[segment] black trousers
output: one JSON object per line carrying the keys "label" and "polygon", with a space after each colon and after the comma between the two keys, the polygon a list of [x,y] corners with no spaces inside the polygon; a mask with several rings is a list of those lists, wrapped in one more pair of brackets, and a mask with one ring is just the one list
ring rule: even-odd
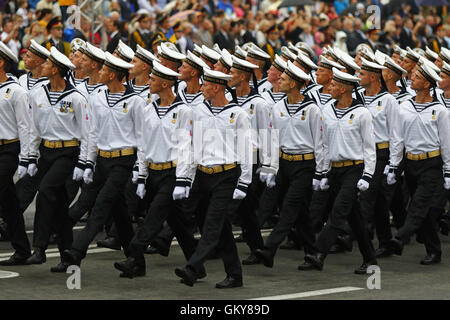
{"label": "black trousers", "polygon": [[267,239],[265,245],[266,248],[275,253],[279,246],[291,230],[291,228],[295,225],[298,238],[304,245],[306,254],[315,252],[314,247],[315,237],[312,229],[309,208],[312,195],[312,180],[314,175],[315,165],[315,160],[297,161],[288,161],[280,158],[280,167],[276,179],[276,184],[288,187],[282,205],[280,215],[280,219]]}
{"label": "black trousers", "polygon": [[201,238],[194,253],[188,261],[187,266],[193,269],[197,272],[202,268],[205,261],[216,248],[220,251],[221,255],[227,275],[233,276],[238,278],[242,277],[242,269],[232,231],[232,220],[230,207],[233,201],[239,200],[232,200],[233,194],[236,187],[240,173],[239,167],[237,167],[223,172],[209,175],[197,170],[190,197],[191,199],[190,203],[196,207],[189,212],[196,211],[202,202],[208,201],[208,205],[202,229]]}
{"label": "black trousers", "polygon": [[100,190],[85,227],[78,235],[72,245],[72,249],[76,250],[84,259],[89,245],[96,235],[103,230],[103,226],[111,215],[112,215],[116,224],[119,236],[119,240],[128,257],[127,249],[134,233],[128,213],[124,193],[125,186],[130,176],[136,157],[135,155],[121,157],[105,159],[101,157],[97,157],[97,162],[94,174],[94,187]]}
{"label": "black trousers", "polygon": [[59,233],[58,247],[60,252],[70,248],[73,239],[72,230],[72,224],[68,213],[70,201],[65,184],[67,179],[72,177],[73,170],[78,159],[79,147],[74,147],[58,149],[50,149],[40,145],[40,156],[38,164],[38,171],[36,175],[39,175],[41,179],[36,200],[36,210],[34,224],[34,247],[46,250],[48,246],[49,235],[53,232]]}
{"label": "black trousers", "polygon": [[257,214],[260,227],[264,225],[270,217],[277,213],[278,208],[280,207],[285,194],[287,190],[281,186],[280,187],[277,183],[273,188],[265,187],[260,198],[259,202],[259,206]]}
{"label": "black trousers", "polygon": [[195,250],[196,242],[190,229],[188,216],[182,210],[182,204],[183,200],[173,200],[172,196],[176,181],[175,168],[159,171],[149,170],[149,175],[147,179],[146,190],[149,197],[149,211],[145,218],[144,223],[137,231],[129,246],[129,255],[136,258],[143,258],[144,251],[159,233],[165,220],[174,232],[187,260],[191,257]]}
{"label": "black trousers", "polygon": [[439,215],[437,210],[432,210],[434,199],[439,197],[442,192],[442,188],[444,181],[442,167],[442,159],[440,156],[433,158],[419,161],[405,160],[405,177],[411,196],[411,201],[408,207],[408,212],[405,223],[398,231],[396,237],[404,242],[416,232],[418,237],[424,244],[428,254],[441,254],[441,245],[437,230],[437,223]]}
{"label": "black trousers", "polygon": [[97,184],[92,183],[88,184],[83,183],[81,187],[81,191],[80,195],[75,203],[70,207],[69,211],[69,215],[72,220],[74,226],[89,210],[90,212],[94,205],[101,186]]}
{"label": "black trousers", "polygon": [[260,230],[260,226],[256,211],[259,204],[259,198],[263,188],[256,172],[258,166],[253,164],[252,183],[249,185],[246,196],[243,200],[239,201],[232,200],[231,215],[236,214],[241,222],[244,238],[252,253],[257,249],[262,249],[264,245]]}
{"label": "black trousers", "polygon": [[18,156],[20,152],[20,143],[18,142],[0,146],[0,206],[2,209],[2,214],[7,226],[7,231],[9,235],[12,247],[14,248],[17,253],[23,256],[28,256],[31,254],[30,249],[30,245],[25,230],[24,219],[19,210],[19,202],[17,197],[13,179],[14,174],[18,166],[19,161]]}
{"label": "black trousers", "polygon": [[365,263],[375,259],[375,252],[367,228],[367,224],[361,214],[357,197],[358,192],[357,183],[362,176],[363,170],[363,164],[355,166],[344,167],[331,169],[329,178],[330,188],[330,193],[334,200],[332,210],[328,221],[321,233],[320,233],[316,242],[316,247],[320,253],[327,255],[327,254],[339,235],[345,232],[347,221],[358,242],[359,248]]}

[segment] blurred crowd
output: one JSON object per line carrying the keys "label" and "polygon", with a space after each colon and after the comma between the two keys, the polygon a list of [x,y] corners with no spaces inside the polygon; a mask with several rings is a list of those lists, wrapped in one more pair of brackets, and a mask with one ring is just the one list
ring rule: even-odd
{"label": "blurred crowd", "polygon": [[[439,54],[441,47],[450,48],[450,19],[445,6],[422,6],[420,0],[365,0],[307,1],[308,5],[286,6],[286,0],[202,0],[177,1],[157,0],[120,0],[102,1],[98,7],[95,0],[88,0],[84,6],[74,0],[0,0],[0,15],[1,39],[15,53],[22,58],[32,39],[46,46],[56,45],[65,55],[70,55],[70,41],[75,38],[81,38],[112,53],[120,39],[135,49],[136,45],[152,50],[162,41],[168,40],[174,43],[182,53],[194,49],[194,44],[211,47],[215,44],[232,52],[237,45],[253,42],[263,49],[273,57],[288,43],[304,42],[313,50],[315,59],[327,45],[338,48],[354,56],[356,48],[360,43],[367,43],[371,48],[391,55],[395,43],[404,48],[429,48]],[[81,19],[71,19],[71,13],[80,11],[81,7]],[[25,72],[23,61],[14,72],[18,74]],[[92,26],[100,24],[104,27],[95,32]],[[379,9],[375,13],[368,8],[375,4]],[[92,12],[97,14],[91,22]]]}

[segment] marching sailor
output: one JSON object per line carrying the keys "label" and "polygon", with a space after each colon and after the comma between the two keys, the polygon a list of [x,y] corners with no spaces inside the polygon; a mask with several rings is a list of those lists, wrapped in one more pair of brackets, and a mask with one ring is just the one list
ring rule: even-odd
{"label": "marching sailor", "polygon": [[219,60],[214,66],[214,70],[227,74],[229,74],[233,64],[232,57],[232,56],[226,49],[222,49],[221,54],[221,56]]}
{"label": "marching sailor", "polygon": [[[193,141],[194,153],[193,170],[195,177],[190,194],[191,200],[197,208],[201,201],[208,201],[202,234],[199,242],[194,253],[187,263],[185,267],[175,269],[176,275],[183,279],[184,284],[193,286],[204,263],[213,250],[218,249],[221,254],[227,276],[225,280],[216,284],[216,288],[224,288],[239,287],[243,285],[242,276],[242,269],[232,231],[231,219],[228,208],[232,200],[245,198],[247,190],[252,178],[252,148],[250,132],[251,126],[249,118],[246,112],[236,104],[227,100],[225,96],[225,88],[231,76],[215,71],[204,69],[204,81],[202,90],[205,100],[203,104],[198,105],[193,115]],[[190,177],[194,176],[193,172]]]}
{"label": "marching sailor", "polygon": [[[34,254],[27,260],[27,264],[43,264],[46,260],[45,250],[48,246],[49,237],[53,227],[57,227],[56,231],[59,236],[58,247],[60,253],[69,248],[73,238],[72,231],[72,223],[68,215],[68,211],[70,203],[65,186],[66,179],[70,177],[78,160],[80,152],[86,142],[86,138],[82,133],[83,121],[83,110],[86,104],[85,98],[68,82],[69,70],[75,67],[65,55],[58,51],[57,47],[51,47],[50,56],[43,66],[42,75],[49,79],[49,84],[36,88],[30,98],[32,113],[28,174],[39,177],[40,183],[36,203],[36,210],[34,222]],[[51,269],[52,272],[65,272],[67,266],[61,263]]]}
{"label": "marching sailor", "polygon": [[[315,240],[309,215],[309,206],[312,194],[312,187],[317,190],[320,184],[323,158],[323,148],[321,111],[314,100],[301,94],[301,90],[312,78],[288,60],[286,69],[280,78],[280,89],[287,97],[275,104],[272,111],[273,123],[273,128],[279,131],[279,154],[272,155],[278,159],[274,165],[278,170],[275,182],[279,188],[287,189],[281,208],[280,219],[267,239],[263,250],[257,250],[256,255],[261,258],[266,267],[272,267],[275,254],[280,244],[289,233],[294,224],[298,237],[304,245],[306,254],[314,252],[313,246]],[[268,176],[266,181],[268,186],[273,182]]]}
{"label": "marching sailor", "polygon": [[201,86],[200,84],[200,80],[203,74],[203,69],[209,69],[208,65],[201,59],[188,50],[187,53],[186,58],[179,69],[180,76],[177,78],[181,81],[183,81],[186,83],[186,87],[178,90],[179,96],[188,107],[195,108],[199,104],[203,103],[204,98],[200,90]]}
{"label": "marching sailor", "polygon": [[387,184],[393,184],[401,173],[397,168],[403,157],[403,149],[406,149],[405,172],[405,178],[411,198],[405,223],[397,232],[394,239],[390,240],[389,247],[394,254],[401,255],[406,240],[415,233],[425,245],[427,255],[419,262],[425,266],[441,262],[441,246],[437,231],[438,211],[432,208],[433,200],[441,194],[443,185],[446,190],[450,189],[450,129],[448,111],[436,98],[431,96],[430,89],[435,89],[441,79],[430,66],[425,63],[420,65],[412,76],[411,88],[418,93],[415,97],[402,103],[400,107],[395,128],[390,157],[390,166],[387,180]]}
{"label": "marching sailor", "polygon": [[354,273],[365,274],[368,266],[376,263],[374,249],[370,240],[369,235],[358,208],[357,199],[358,190],[363,191],[367,190],[375,169],[376,159],[376,153],[374,131],[370,111],[366,109],[360,99],[353,99],[352,92],[358,84],[359,78],[333,68],[333,77],[331,93],[335,102],[326,106],[322,111],[323,115],[324,148],[325,156],[324,167],[319,172],[328,170],[331,165],[328,177],[322,178],[320,185],[322,190],[329,188],[334,201],[332,210],[330,214],[329,221],[319,235],[315,245],[318,251],[314,254],[307,254],[304,261],[311,266],[304,265],[304,269],[314,268],[322,270],[325,258],[329,250],[339,236],[345,229],[346,220],[350,226],[358,241],[360,251],[363,256],[363,263]]}
{"label": "marching sailor", "polygon": [[36,86],[38,86],[49,83],[47,78],[41,76],[42,65],[44,64],[50,54],[50,52],[42,46],[38,44],[35,40],[31,39],[30,46],[24,57],[25,68],[30,71],[19,77],[19,84],[29,92],[32,89]]}
{"label": "marching sailor", "polygon": [[258,92],[261,93],[270,89],[270,84],[267,80],[266,70],[266,66],[270,61],[270,56],[265,52],[255,45],[256,46],[250,46],[246,56],[246,60],[253,64],[258,66],[258,69],[255,70],[255,78],[250,81],[250,87],[253,88],[255,84],[254,83],[256,79]]}
{"label": "marching sailor", "polygon": [[136,154],[137,142],[140,136],[138,125],[146,102],[128,87],[123,85],[122,80],[128,78],[128,71],[134,66],[106,52],[103,66],[100,72],[100,81],[106,85],[109,89],[101,91],[91,103],[91,114],[87,162],[83,177],[85,184],[93,183],[98,187],[99,191],[97,198],[88,220],[87,224],[74,240],[70,249],[63,252],[63,262],[70,265],[80,265],[82,260],[85,256],[90,243],[108,219],[112,215],[118,231],[120,243],[126,250],[133,235],[133,230],[128,212],[124,194],[125,186],[129,179],[136,160]]}
{"label": "marching sailor", "polygon": [[15,265],[23,265],[31,254],[30,245],[25,230],[24,219],[22,214],[19,210],[19,202],[17,197],[13,179],[14,174],[17,168],[19,177],[22,178],[27,172],[29,145],[30,118],[28,109],[29,103],[29,97],[27,91],[23,88],[15,81],[8,77],[6,74],[12,66],[18,62],[17,58],[11,50],[2,42],[0,42],[0,204],[3,216],[7,225],[7,231],[10,237],[11,243],[15,253],[7,260],[0,262],[0,265],[6,266]]}
{"label": "marching sailor", "polygon": [[150,74],[152,70],[153,61],[161,61],[149,51],[143,48],[137,43],[136,52],[131,62],[135,66],[130,70],[130,74],[133,78],[132,83],[133,89],[139,96],[145,100],[147,104],[152,102],[152,95],[148,85],[150,78]]}

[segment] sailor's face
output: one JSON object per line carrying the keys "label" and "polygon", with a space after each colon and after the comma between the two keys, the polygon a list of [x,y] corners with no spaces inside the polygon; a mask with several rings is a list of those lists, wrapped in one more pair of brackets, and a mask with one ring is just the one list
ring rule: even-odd
{"label": "sailor's face", "polygon": [[429,82],[425,80],[425,79],[420,72],[420,71],[417,70],[413,73],[411,85],[411,89],[416,90],[420,90],[426,87],[426,84]]}
{"label": "sailor's face", "polygon": [[152,75],[151,74],[149,84],[150,92],[158,94],[157,93],[161,92],[162,88],[162,79],[156,76]]}
{"label": "sailor's face", "polygon": [[447,73],[443,72],[441,72],[440,75],[439,75],[442,80],[439,82],[438,87],[443,90],[445,91],[450,89],[450,77]]}
{"label": "sailor's face", "polygon": [[339,99],[342,94],[342,84],[333,79],[331,82],[330,91],[331,97],[334,99]]}
{"label": "sailor's face", "polygon": [[359,75],[360,83],[361,86],[366,86],[370,85],[371,80],[370,77],[370,72],[369,72],[366,70],[361,70]]}
{"label": "sailor's face", "polygon": [[278,82],[282,73],[281,71],[276,68],[276,67],[272,65],[269,69],[267,73],[268,75],[268,81],[272,84],[274,84]]}
{"label": "sailor's face", "polygon": [[436,66],[440,69],[442,69],[443,63],[443,61],[441,57],[439,55],[435,62]]}
{"label": "sailor's face", "polygon": [[202,86],[201,87],[202,94],[204,95],[205,99],[209,100],[210,99],[213,97],[214,97],[214,89],[216,85],[213,83],[208,81],[204,81]]}
{"label": "sailor's face", "polygon": [[327,84],[332,76],[332,71],[326,68],[319,66],[318,70],[316,72],[316,82],[321,85]]}
{"label": "sailor's face", "polygon": [[43,77],[48,77],[52,75],[52,70],[54,66],[52,62],[48,59],[47,59],[42,66],[42,68],[41,72]]}
{"label": "sailor's face", "polygon": [[183,63],[178,70],[178,72],[180,75],[180,77],[178,77],[179,80],[186,81],[191,79],[192,68],[188,63],[184,62]]}
{"label": "sailor's face", "polygon": [[290,85],[292,80],[291,79],[286,73],[283,73],[280,78],[279,83],[279,89],[281,92],[288,93],[291,89]]}

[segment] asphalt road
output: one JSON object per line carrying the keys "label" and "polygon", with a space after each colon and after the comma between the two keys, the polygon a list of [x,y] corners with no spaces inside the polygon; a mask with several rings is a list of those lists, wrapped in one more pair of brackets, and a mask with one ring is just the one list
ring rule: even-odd
{"label": "asphalt road", "polygon": [[[53,246],[47,253],[47,263],[41,265],[6,267],[0,267],[0,299],[165,299],[189,299],[198,300],[221,299],[234,300],[262,298],[279,299],[402,299],[406,300],[419,299],[450,299],[450,249],[450,238],[442,235],[443,259],[441,265],[423,266],[418,263],[425,254],[423,246],[413,241],[406,247],[402,257],[395,256],[379,260],[381,289],[367,289],[367,282],[369,275],[354,275],[353,270],[363,262],[356,246],[351,253],[328,255],[323,271],[298,271],[297,267],[303,260],[303,251],[279,250],[272,270],[261,265],[244,266],[244,287],[224,290],[215,289],[215,283],[221,281],[225,276],[221,260],[211,260],[206,262],[207,276],[190,288],[180,283],[174,272],[175,267],[184,265],[184,258],[178,244],[173,244],[168,258],[157,255],[147,255],[147,276],[133,279],[119,278],[119,272],[113,268],[113,262],[124,259],[123,252],[96,248],[95,241],[81,267],[80,289],[68,289],[67,281],[70,274],[53,274],[48,270],[59,262],[57,251]],[[7,242],[0,242],[0,259],[5,259],[12,251]],[[241,258],[245,258],[249,253],[248,246],[239,242],[238,247]],[[1,278],[10,274],[4,272],[16,272],[18,276],[7,278]]]}

